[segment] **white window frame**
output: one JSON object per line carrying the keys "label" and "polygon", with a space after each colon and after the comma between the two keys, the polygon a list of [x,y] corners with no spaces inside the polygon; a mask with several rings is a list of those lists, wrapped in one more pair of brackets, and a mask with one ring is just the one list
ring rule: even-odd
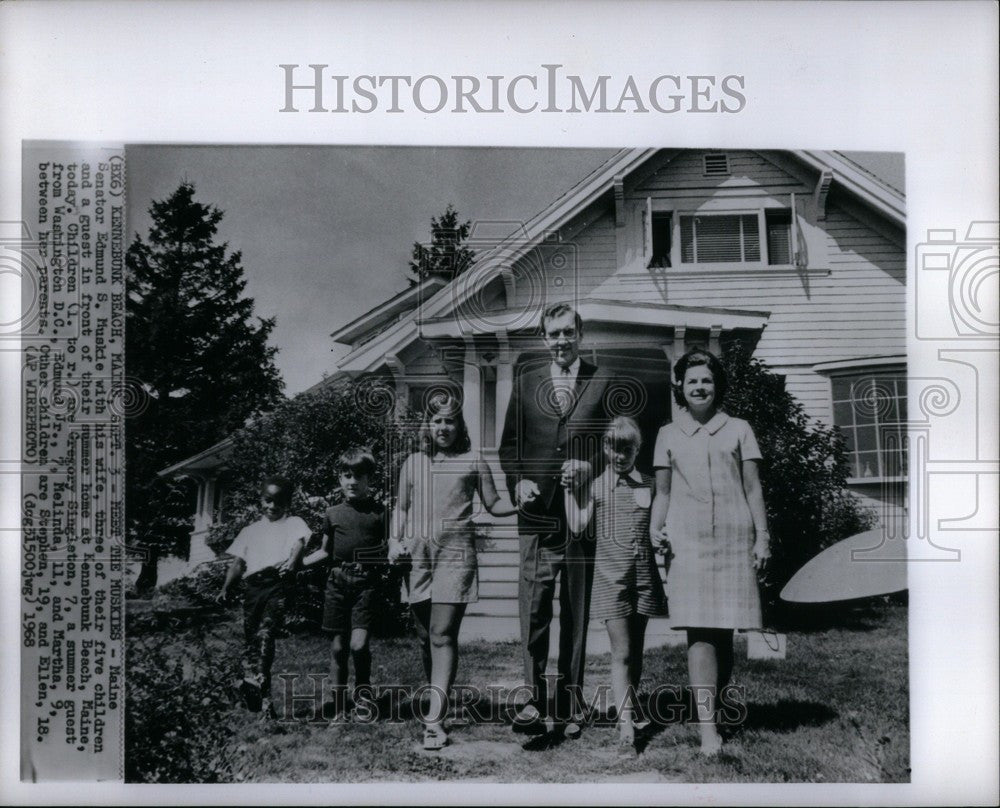
{"label": "white window frame", "polygon": [[[828,377],[830,388],[830,424],[843,432],[845,425],[836,423],[834,412],[834,380],[849,377],[873,377],[886,376],[903,377],[903,391],[902,396],[908,407],[906,377],[907,366],[905,362],[898,359],[873,359],[854,362],[839,362],[814,368]],[[906,482],[908,478],[907,470],[908,454],[905,445],[902,449],[904,454],[901,466],[904,474],[888,476],[878,473],[871,477],[850,475],[847,481],[849,485],[870,485],[891,482]],[[888,424],[881,424],[875,419],[876,451],[881,466],[882,440],[882,427]],[[856,449],[849,451],[852,469],[856,469],[855,456]],[[905,423],[899,422],[899,431],[905,435]]]}
{"label": "white window frame", "polygon": [[[643,216],[643,231],[644,265],[650,269],[654,257],[652,253],[653,237],[653,214],[671,214],[670,269],[730,270],[735,267],[751,270],[787,270],[796,268],[799,252],[798,227],[795,194],[791,194],[789,206],[756,204],[751,206],[716,208],[690,208],[679,206],[674,200],[658,200],[647,196]],[[734,216],[757,215],[761,261],[701,262],[681,262],[681,218],[685,216]],[[767,244],[766,211],[787,210],[791,215],[790,238],[790,262],[785,264],[768,264]]]}

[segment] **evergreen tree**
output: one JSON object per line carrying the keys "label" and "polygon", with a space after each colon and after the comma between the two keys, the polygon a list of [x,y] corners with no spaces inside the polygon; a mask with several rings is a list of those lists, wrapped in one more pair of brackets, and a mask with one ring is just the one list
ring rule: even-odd
{"label": "evergreen tree", "polygon": [[475,257],[475,252],[464,245],[471,229],[471,219],[460,224],[457,212],[450,203],[442,215],[431,219],[431,240],[429,244],[414,242],[408,269],[417,277],[411,280],[411,285],[433,276],[438,276],[450,280],[459,275],[470,267]]}
{"label": "evergreen tree", "polygon": [[153,220],[146,240],[137,234],[126,254],[128,291],[126,307],[126,371],[131,388],[144,399],[126,421],[126,509],[129,544],[158,553],[185,551],[193,504],[190,482],[157,478],[160,470],[212,445],[281,399],[283,383],[273,361],[278,349],[267,345],[275,320],[254,317],[254,300],[243,296],[245,282],[240,252],[228,252],[228,243],[216,243],[218,225],[224,213],[216,207],[194,201],[195,186],[185,181],[166,200],[154,202],[149,210]]}

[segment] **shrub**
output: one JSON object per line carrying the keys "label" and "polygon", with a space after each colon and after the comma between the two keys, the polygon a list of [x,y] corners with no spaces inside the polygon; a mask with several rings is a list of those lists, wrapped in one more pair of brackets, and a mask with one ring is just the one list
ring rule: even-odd
{"label": "shrub", "polygon": [[[228,464],[228,482],[223,504],[224,520],[210,531],[209,545],[218,552],[224,551],[244,526],[259,518],[259,492],[262,481],[269,475],[284,475],[296,485],[291,511],[303,518],[314,532],[306,552],[318,548],[321,538],[319,533],[326,508],[341,501],[336,470],[337,457],[347,449],[363,446],[371,448],[378,468],[371,486],[371,495],[389,509],[393,484],[402,461],[412,446],[413,425],[406,416],[397,423],[392,390],[377,378],[355,383],[325,386],[281,403],[276,410],[235,432]],[[296,595],[288,611],[289,630],[317,628],[320,623],[326,568],[303,570],[299,575]],[[387,600],[381,633],[396,634],[407,629],[406,607],[399,602],[398,572],[386,569],[381,574],[382,591]]]}
{"label": "shrub", "polygon": [[166,638],[179,635],[149,615],[137,615],[129,618],[128,632],[125,725],[125,781],[130,782],[163,783],[172,782],[224,782],[233,780],[234,758],[231,749],[232,732],[230,683],[239,676],[240,648],[231,641],[221,648],[219,638],[210,636],[203,625],[186,623],[182,645],[170,643]]}
{"label": "shrub", "polygon": [[188,574],[167,583],[156,590],[153,600],[153,608],[159,611],[168,611],[175,607],[188,609],[209,608],[217,607],[216,598],[221,590],[230,561],[223,558],[202,563]]}
{"label": "shrub", "polygon": [[870,528],[875,522],[875,511],[863,506],[847,489],[849,466],[846,444],[839,430],[811,421],[800,404],[785,388],[784,379],[771,371],[739,344],[727,346],[722,358],[730,382],[724,406],[729,414],[747,420],[753,428],[763,455],[761,478],[771,534],[773,559],[764,582],[765,602],[773,609],[779,590],[803,564],[823,549],[842,539]]}

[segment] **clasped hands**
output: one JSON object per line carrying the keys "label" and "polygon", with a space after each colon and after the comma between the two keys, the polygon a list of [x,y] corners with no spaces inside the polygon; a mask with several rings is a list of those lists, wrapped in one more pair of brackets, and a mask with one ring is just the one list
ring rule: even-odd
{"label": "clasped hands", "polygon": [[[566,490],[575,491],[589,483],[592,475],[592,466],[588,461],[571,459],[562,464],[560,472],[560,483]],[[519,481],[515,489],[515,497],[518,507],[522,507],[536,499],[541,494],[538,486],[533,480],[525,478]]]}
{"label": "clasped hands", "polygon": [[650,528],[650,539],[656,553],[670,559],[673,555],[666,527],[665,525],[657,529]]}
{"label": "clasped hands", "polygon": [[402,541],[393,538],[389,540],[387,554],[389,563],[394,564],[409,559],[411,554],[408,545]]}

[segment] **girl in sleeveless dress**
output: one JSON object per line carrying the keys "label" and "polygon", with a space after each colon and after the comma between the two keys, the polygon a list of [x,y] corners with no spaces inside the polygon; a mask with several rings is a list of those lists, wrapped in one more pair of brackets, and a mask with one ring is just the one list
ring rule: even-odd
{"label": "girl in sleeveless dress", "polygon": [[760,629],[762,620],[756,573],[770,559],[770,540],[758,469],[761,454],[749,423],[729,416],[718,408],[725,396],[726,376],[720,361],[710,352],[696,349],[686,353],[676,362],[674,395],[679,408],[673,421],[659,431],[655,448],[656,493],[652,508],[650,532],[653,542],[671,552],[667,586],[671,626],[687,630],[689,678],[699,726],[702,755],[716,754],[723,744],[717,727],[719,698],[724,696],[733,665],[733,630]]}
{"label": "girl in sleeveless dress", "polygon": [[430,685],[430,702],[424,730],[424,749],[438,750],[448,742],[444,724],[448,695],[456,674],[458,658],[457,638],[467,604],[478,600],[478,572],[473,523],[473,498],[476,493],[487,510],[498,517],[517,513],[508,499],[499,497],[490,468],[479,452],[473,451],[458,395],[440,391],[429,398],[420,433],[420,450],[407,457],[400,471],[397,507],[392,520],[392,538],[389,544],[389,560],[410,557],[409,600],[420,638]]}

